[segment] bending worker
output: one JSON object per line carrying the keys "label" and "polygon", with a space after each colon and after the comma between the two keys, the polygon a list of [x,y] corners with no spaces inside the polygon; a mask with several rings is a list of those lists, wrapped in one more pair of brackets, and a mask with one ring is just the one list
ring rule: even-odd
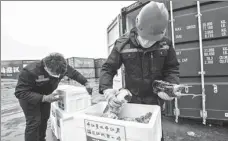
{"label": "bending worker", "polygon": [[50,114],[50,103],[60,100],[61,96],[53,92],[57,87],[59,83],[64,76],[67,76],[85,86],[90,95],[92,93],[92,89],[89,83],[86,78],[77,71],[68,65],[66,61],[62,55],[58,53],[53,53],[40,61],[31,63],[24,68],[20,73],[17,85],[15,91],[15,95],[19,100],[20,106],[22,107],[26,120],[25,141],[45,141],[46,134],[47,124]]}
{"label": "bending worker", "polygon": [[106,62],[103,64],[101,72],[99,88],[99,92],[104,95],[110,106],[116,107],[120,106],[120,103],[115,96],[118,91],[113,89],[113,78],[116,74],[118,69],[124,64],[125,70],[125,79],[126,87],[133,95],[131,103],[145,104],[158,105],[162,106],[165,100],[173,100],[174,98],[165,93],[161,92],[157,94],[153,93],[152,84],[153,80],[161,80],[176,84],[179,84],[179,64],[177,60],[175,52],[171,42],[165,35],[168,24],[169,17],[168,12],[166,8],[163,3],[161,3],[152,1],[144,6],[139,13],[136,18],[136,23],[135,27],[131,30],[129,34],[124,35],[115,41],[114,47]]}

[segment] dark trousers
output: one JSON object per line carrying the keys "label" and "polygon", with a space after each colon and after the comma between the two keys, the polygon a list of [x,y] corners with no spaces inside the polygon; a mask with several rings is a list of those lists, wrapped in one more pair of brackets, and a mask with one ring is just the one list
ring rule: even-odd
{"label": "dark trousers", "polygon": [[46,136],[47,122],[49,118],[50,114],[50,103],[40,103],[36,105],[31,104],[26,101],[23,100],[19,100],[20,106],[22,107],[25,117],[26,121],[25,136],[25,141],[46,141],[45,138]]}
{"label": "dark trousers", "polygon": [[[143,97],[133,96],[130,103],[143,104],[153,105],[157,105],[161,107],[161,110],[164,103],[162,100],[157,97]],[[164,137],[163,130],[162,131],[162,136],[161,141],[164,141]]]}

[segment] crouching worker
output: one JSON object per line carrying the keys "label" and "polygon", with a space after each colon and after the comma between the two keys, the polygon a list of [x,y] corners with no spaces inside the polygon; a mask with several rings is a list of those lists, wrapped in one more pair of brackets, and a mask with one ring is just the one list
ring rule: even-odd
{"label": "crouching worker", "polygon": [[60,100],[61,96],[58,94],[53,92],[57,87],[62,78],[66,76],[76,81],[85,86],[89,94],[93,93],[92,92],[92,88],[86,78],[76,70],[71,67],[67,63],[65,59],[62,54],[56,53],[52,53],[40,61],[29,64],[21,71],[19,76],[17,85],[15,91],[15,95],[19,100],[20,106],[22,107],[26,120],[25,141],[45,141],[46,134],[47,124],[50,114],[50,103]]}
{"label": "crouching worker", "polygon": [[[136,19],[136,25],[130,32],[130,33],[116,40],[114,47],[106,62],[102,67],[100,79],[99,92],[104,95],[110,106],[117,107],[121,106],[121,102],[115,96],[118,92],[113,89],[113,78],[116,74],[118,69],[124,64],[125,70],[125,76],[126,88],[131,92],[132,96],[131,103],[146,104],[163,106],[164,101],[168,100],[173,100],[174,98],[163,92],[159,93],[154,93],[153,89],[152,84],[155,80],[163,80],[171,83],[178,84],[179,82],[179,64],[177,60],[175,52],[171,42],[165,35],[168,24],[169,17],[168,16],[168,11],[163,3],[162,3],[152,1],[144,6],[139,13]],[[164,140],[163,136],[161,140]]]}

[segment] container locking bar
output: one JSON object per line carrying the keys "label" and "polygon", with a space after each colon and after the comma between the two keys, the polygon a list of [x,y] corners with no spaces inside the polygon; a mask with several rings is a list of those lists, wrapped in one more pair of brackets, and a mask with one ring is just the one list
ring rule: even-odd
{"label": "container locking bar", "polygon": [[[170,18],[171,26],[172,40],[172,45],[175,50],[175,42],[174,37],[175,39],[174,30],[174,24],[175,20],[173,16],[173,4],[171,0],[170,3],[170,14],[171,20]],[[178,106],[178,100],[179,99],[175,98],[175,108],[174,112],[175,118],[175,122],[178,123],[178,119],[180,112]]]}
{"label": "container locking bar", "polygon": [[204,70],[203,55],[202,39],[202,32],[201,28],[202,30],[201,23],[201,16],[202,16],[200,8],[200,3],[201,2],[197,1],[197,13],[196,17],[198,18],[198,23],[199,39],[200,54],[200,58],[201,74],[200,72],[201,77],[201,81],[202,95],[202,111],[201,113],[203,114],[201,114],[203,118],[203,123],[205,126],[206,122],[207,115],[206,112],[207,114],[205,107],[206,100],[205,89],[205,83],[204,76],[205,72]]}

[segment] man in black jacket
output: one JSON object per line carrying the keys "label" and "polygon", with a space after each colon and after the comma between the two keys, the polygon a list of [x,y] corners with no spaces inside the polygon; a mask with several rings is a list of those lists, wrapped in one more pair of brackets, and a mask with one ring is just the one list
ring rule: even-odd
{"label": "man in black jacket", "polygon": [[121,106],[121,102],[114,96],[118,94],[118,90],[113,89],[113,78],[116,74],[118,69],[124,64],[125,70],[125,81],[126,87],[133,95],[131,103],[146,104],[158,105],[162,106],[165,100],[170,100],[174,99],[174,98],[163,92],[156,94],[153,91],[152,84],[154,80],[163,80],[171,83],[178,84],[179,82],[179,64],[177,60],[175,51],[170,40],[164,36],[165,34],[168,23],[168,12],[164,4],[152,1],[144,6],[139,13],[136,19],[136,26],[130,32],[130,33],[116,40],[114,47],[106,62],[102,67],[100,79],[99,92],[104,95],[110,106],[117,107]]}
{"label": "man in black jacket", "polygon": [[90,95],[92,92],[92,88],[86,78],[77,71],[68,65],[66,61],[62,55],[58,53],[53,53],[40,61],[31,63],[24,68],[20,73],[17,85],[15,91],[15,95],[19,100],[20,106],[22,107],[26,120],[25,141],[45,141],[46,134],[47,124],[50,114],[50,103],[57,101],[61,99],[61,95],[53,92],[57,87],[62,78],[66,76],[78,82],[86,87],[86,88]]}

